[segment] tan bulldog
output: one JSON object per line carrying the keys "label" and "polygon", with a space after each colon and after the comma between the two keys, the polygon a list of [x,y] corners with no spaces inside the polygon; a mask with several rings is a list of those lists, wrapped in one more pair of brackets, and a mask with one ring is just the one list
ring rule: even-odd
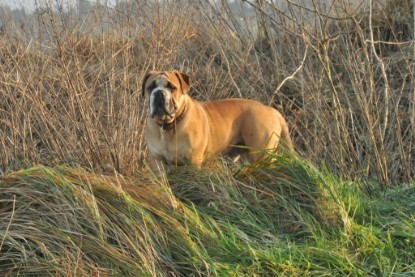
{"label": "tan bulldog", "polygon": [[[218,155],[227,154],[236,159],[243,150],[247,152],[249,160],[253,162],[262,157],[261,149],[275,150],[280,139],[284,140],[287,147],[293,151],[293,146],[286,121],[278,111],[253,100],[241,99],[225,99],[201,103],[191,98],[188,94],[191,84],[191,79],[189,75],[175,71],[151,72],[146,75],[143,81],[142,92],[149,101],[149,116],[146,127],[145,138],[151,158],[150,165],[154,170],[164,164],[173,164],[177,165],[190,164],[199,166],[208,159]],[[247,146],[241,149],[240,145]]]}

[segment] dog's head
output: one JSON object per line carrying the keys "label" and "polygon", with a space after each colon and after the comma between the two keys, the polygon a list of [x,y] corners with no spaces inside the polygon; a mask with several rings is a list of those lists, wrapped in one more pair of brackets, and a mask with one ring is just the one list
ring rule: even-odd
{"label": "dog's head", "polygon": [[190,76],[175,70],[173,71],[167,71],[159,72],[153,71],[148,73],[144,78],[142,84],[142,92],[145,97],[149,99],[150,116],[160,123],[169,123],[174,121],[176,114],[184,104],[184,97],[190,89]]}

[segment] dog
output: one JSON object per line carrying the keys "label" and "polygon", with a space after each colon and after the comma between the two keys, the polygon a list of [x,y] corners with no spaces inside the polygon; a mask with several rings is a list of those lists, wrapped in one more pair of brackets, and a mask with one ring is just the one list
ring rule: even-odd
{"label": "dog", "polygon": [[207,160],[218,155],[229,154],[233,159],[239,157],[243,148],[247,151],[249,161],[254,162],[261,158],[263,152],[254,150],[264,149],[275,150],[280,140],[285,141],[285,145],[290,149],[294,149],[286,120],[276,109],[266,106],[255,100],[241,99],[227,99],[205,102],[199,102],[189,96],[189,90],[191,86],[191,76],[176,70],[172,71],[152,71],[145,75],[142,84],[142,95],[148,99],[149,113],[145,129],[145,138],[150,156],[149,164],[152,169],[168,164],[182,165],[191,164],[199,167]]}

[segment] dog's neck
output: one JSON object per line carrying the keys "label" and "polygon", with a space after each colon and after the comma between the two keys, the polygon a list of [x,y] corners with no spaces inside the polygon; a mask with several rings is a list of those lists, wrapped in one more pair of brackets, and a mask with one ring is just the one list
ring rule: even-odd
{"label": "dog's neck", "polygon": [[177,114],[177,115],[174,119],[174,120],[168,123],[164,123],[160,124],[157,122],[157,125],[164,131],[168,131],[176,127],[184,117],[187,111],[187,104],[185,103],[181,109]]}

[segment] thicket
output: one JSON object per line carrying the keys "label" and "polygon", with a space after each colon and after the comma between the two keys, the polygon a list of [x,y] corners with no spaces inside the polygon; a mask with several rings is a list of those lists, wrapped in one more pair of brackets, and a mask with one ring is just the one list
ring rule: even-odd
{"label": "thicket", "polygon": [[413,0],[375,1],[362,1],[356,4],[345,0],[322,4],[288,1],[278,5],[265,1],[235,1],[232,5],[225,1],[136,1],[122,2],[112,7],[97,5],[86,11],[78,11],[57,1],[48,1],[33,14],[25,14],[23,23],[18,22],[3,9],[0,42],[0,173],[36,164],[54,165],[64,163],[77,164],[96,170],[132,175],[142,168],[142,162],[146,155],[143,139],[143,127],[147,113],[146,105],[140,95],[141,80],[147,71],[154,69],[178,69],[193,75],[192,95],[200,100],[234,97],[255,98],[282,111],[287,118],[297,151],[304,157],[318,165],[324,164],[344,178],[373,178],[386,185],[410,182],[414,177],[415,164],[414,45]]}

